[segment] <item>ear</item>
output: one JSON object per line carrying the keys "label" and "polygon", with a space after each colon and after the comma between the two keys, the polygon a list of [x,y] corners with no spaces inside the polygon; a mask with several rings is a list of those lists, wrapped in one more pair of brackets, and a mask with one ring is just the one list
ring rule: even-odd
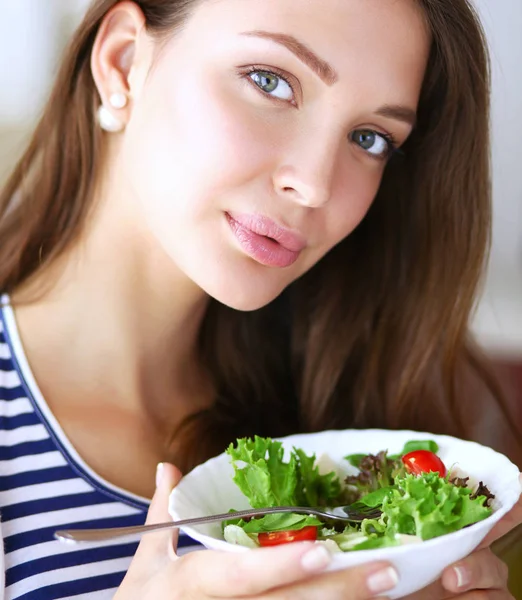
{"label": "ear", "polygon": [[130,118],[133,98],[136,98],[144,82],[152,60],[152,42],[146,31],[144,14],[136,3],[125,0],[116,4],[106,15],[100,25],[93,47],[91,57],[91,69],[102,103],[110,119],[112,115],[116,122],[121,122],[123,128]]}

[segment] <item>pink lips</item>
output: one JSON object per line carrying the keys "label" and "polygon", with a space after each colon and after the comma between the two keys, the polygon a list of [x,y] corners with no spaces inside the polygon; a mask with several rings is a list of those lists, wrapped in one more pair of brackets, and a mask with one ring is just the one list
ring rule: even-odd
{"label": "pink lips", "polygon": [[287,267],[293,264],[299,257],[306,244],[302,236],[278,225],[272,220],[265,216],[253,214],[236,214],[226,213],[227,220],[235,236],[245,253],[263,265],[277,267]]}

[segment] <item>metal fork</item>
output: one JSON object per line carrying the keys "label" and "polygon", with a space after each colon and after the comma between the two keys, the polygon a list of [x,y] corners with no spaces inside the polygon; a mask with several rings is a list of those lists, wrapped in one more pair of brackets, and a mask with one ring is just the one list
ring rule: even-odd
{"label": "metal fork", "polygon": [[381,511],[375,508],[364,507],[355,509],[350,506],[342,506],[327,508],[317,508],[286,506],[252,509],[192,518],[164,523],[138,526],[97,529],[81,529],[56,531],[54,535],[57,540],[67,543],[96,542],[148,533],[167,529],[176,528],[186,525],[196,525],[235,519],[262,516],[280,513],[291,513],[312,515],[331,521],[354,522],[361,522],[365,519],[372,519],[381,517]]}

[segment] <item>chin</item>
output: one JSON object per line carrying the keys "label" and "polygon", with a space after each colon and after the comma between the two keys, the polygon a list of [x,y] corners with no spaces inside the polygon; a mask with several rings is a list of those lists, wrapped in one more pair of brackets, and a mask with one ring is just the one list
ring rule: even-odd
{"label": "chin", "polygon": [[237,311],[248,312],[258,310],[271,303],[279,294],[267,296],[266,294],[253,294],[251,290],[250,292],[240,295],[233,296],[229,293],[218,296],[212,296],[219,302]]}
{"label": "chin", "polygon": [[229,285],[211,286],[211,289],[206,290],[209,296],[221,303],[235,310],[244,312],[255,311],[269,304],[277,298],[283,291],[285,287],[276,286],[261,282],[252,283],[244,280],[242,285],[235,281]]}

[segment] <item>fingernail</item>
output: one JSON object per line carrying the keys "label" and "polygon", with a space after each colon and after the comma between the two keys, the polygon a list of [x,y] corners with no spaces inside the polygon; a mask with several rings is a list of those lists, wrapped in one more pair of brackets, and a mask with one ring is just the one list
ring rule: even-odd
{"label": "fingernail", "polygon": [[470,579],[470,575],[469,570],[462,566],[458,566],[453,568],[455,575],[457,583],[457,587],[460,589],[467,587],[471,583]]}
{"label": "fingernail", "polygon": [[320,571],[327,567],[330,563],[332,558],[330,552],[322,545],[318,545],[303,555],[301,561],[302,566],[306,571],[315,572]]}
{"label": "fingernail", "polygon": [[367,585],[371,593],[378,594],[388,591],[394,588],[400,580],[396,569],[390,566],[374,573],[369,576],[367,580]]}
{"label": "fingernail", "polygon": [[163,463],[159,463],[157,466],[156,475],[156,486],[157,488],[160,484],[162,476],[164,465]]}

